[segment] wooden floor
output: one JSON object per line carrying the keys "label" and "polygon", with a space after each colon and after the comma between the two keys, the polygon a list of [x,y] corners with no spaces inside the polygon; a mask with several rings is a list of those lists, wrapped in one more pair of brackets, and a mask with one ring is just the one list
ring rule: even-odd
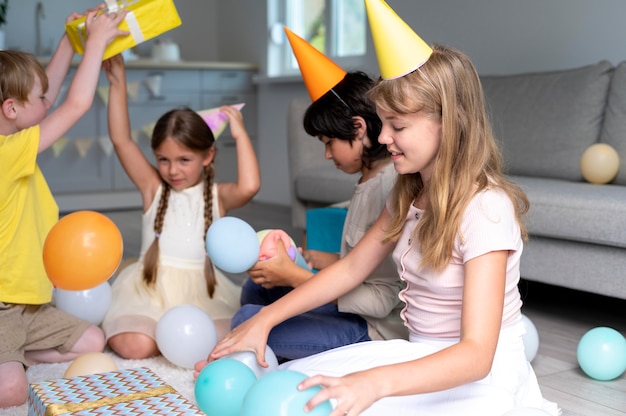
{"label": "wooden floor", "polygon": [[[607,416],[626,415],[626,374],[613,381],[602,382],[591,379],[580,370],[577,362],[576,351],[579,340],[590,329],[600,326],[609,326],[626,335],[626,301],[546,285],[523,280],[519,285],[524,301],[523,313],[533,322],[539,334],[539,350],[532,364],[537,375],[544,395],[547,399],[557,402],[562,409],[564,416]],[[284,229],[298,243],[303,231],[292,228],[290,221],[290,211],[288,207],[253,202],[245,207],[228,213],[246,220],[256,231],[272,228]],[[124,257],[132,257],[138,254],[140,246],[140,211],[116,211],[104,213],[118,224],[123,236],[125,245]]]}

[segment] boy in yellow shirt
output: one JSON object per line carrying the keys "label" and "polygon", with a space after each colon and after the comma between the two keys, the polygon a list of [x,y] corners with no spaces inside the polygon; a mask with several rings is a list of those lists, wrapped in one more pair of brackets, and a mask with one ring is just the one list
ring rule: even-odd
{"label": "boy in yellow shirt", "polygon": [[[35,363],[68,361],[85,352],[102,351],[105,345],[102,331],[96,326],[56,309],[50,305],[53,287],[45,272],[42,256],[43,244],[49,231],[58,219],[58,207],[36,162],[37,155],[63,136],[91,107],[96,89],[105,48],[115,37],[128,35],[117,27],[127,14],[98,14],[98,8],[86,11],[86,27],[88,35],[85,53],[69,88],[66,100],[53,111],[47,114],[58,94],[71,63],[74,53],[66,34],[63,36],[49,64],[45,70],[33,55],[16,51],[0,51],[0,165],[2,169],[0,176],[0,335],[0,408],[22,405],[26,400],[28,383],[24,367]],[[82,16],[74,12],[68,22]]]}

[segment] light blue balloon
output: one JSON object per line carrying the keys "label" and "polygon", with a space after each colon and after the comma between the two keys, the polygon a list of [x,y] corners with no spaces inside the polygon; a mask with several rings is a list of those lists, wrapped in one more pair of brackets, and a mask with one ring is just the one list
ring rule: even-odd
{"label": "light blue balloon", "polygon": [[304,407],[307,402],[321,390],[321,386],[315,386],[301,391],[297,389],[298,384],[309,377],[302,373],[291,370],[277,370],[263,376],[251,387],[245,396],[242,404],[240,416],[257,416],[261,414],[276,416],[327,416],[333,411],[332,406],[328,400],[321,403],[309,412],[305,412]]}
{"label": "light blue balloon", "polygon": [[99,285],[90,289],[79,291],[71,291],[55,288],[54,293],[54,298],[55,306],[59,309],[91,323],[95,325],[100,325],[109,309],[112,299],[112,288],[107,280]]}
{"label": "light blue balloon", "polygon": [[605,381],[612,380],[618,377],[626,371],[626,338],[616,330],[608,327],[596,327],[585,333],[579,342],[577,349],[577,356],[578,362],[582,370],[591,378],[601,381]]}
{"label": "light blue balloon", "polygon": [[209,314],[198,306],[190,304],[181,304],[170,308],[163,314],[157,323],[155,334],[157,345],[163,357],[173,364],[186,369],[193,369],[197,362],[206,359],[217,343],[218,338],[215,324]]}
{"label": "light blue balloon", "polygon": [[207,231],[206,240],[206,249],[209,256],[216,267],[226,272],[233,273],[241,273],[246,271],[258,261],[260,246],[257,235],[253,228],[247,223],[239,218],[227,216],[219,219],[211,224]]}
{"label": "light blue balloon", "polygon": [[246,394],[256,381],[257,378],[253,371],[245,364],[236,360],[227,358],[223,358],[210,363],[202,369],[197,378],[194,387],[194,397],[199,408],[208,416],[239,416],[242,403]]}

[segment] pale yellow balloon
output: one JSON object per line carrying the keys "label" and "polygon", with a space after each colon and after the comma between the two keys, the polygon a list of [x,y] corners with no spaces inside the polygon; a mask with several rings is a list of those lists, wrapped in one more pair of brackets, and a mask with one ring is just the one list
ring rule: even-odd
{"label": "pale yellow balloon", "polygon": [[605,184],[610,182],[614,179],[618,172],[620,163],[619,156],[616,150],[610,145],[602,143],[597,143],[588,147],[582,155],[580,164],[581,168],[581,172],[585,180],[591,183],[598,184]]}
{"label": "pale yellow balloon", "polygon": [[262,243],[263,240],[268,233],[272,231],[272,229],[266,229],[256,232],[259,243]]}
{"label": "pale yellow balloon", "polygon": [[113,359],[107,354],[96,352],[92,352],[90,353],[86,353],[81,355],[74,360],[67,369],[64,375],[64,378],[68,378],[78,376],[115,371],[118,369],[117,365]]}

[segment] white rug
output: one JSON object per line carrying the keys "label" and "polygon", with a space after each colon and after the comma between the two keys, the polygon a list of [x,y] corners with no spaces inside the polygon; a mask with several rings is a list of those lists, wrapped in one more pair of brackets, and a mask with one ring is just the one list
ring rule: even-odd
{"label": "white rug", "polygon": [[[194,385],[193,370],[189,370],[178,367],[172,364],[163,357],[158,357],[141,360],[125,360],[110,352],[105,352],[113,358],[120,370],[139,367],[148,367],[158,375],[168,384],[178,391],[183,396],[195,404],[194,393]],[[71,363],[69,362],[54,364],[43,364],[32,366],[27,370],[27,374],[29,382],[36,382],[58,378],[62,378],[66,370]],[[0,409],[0,416],[23,416],[28,414],[28,406],[25,404],[21,406],[4,409]]]}

